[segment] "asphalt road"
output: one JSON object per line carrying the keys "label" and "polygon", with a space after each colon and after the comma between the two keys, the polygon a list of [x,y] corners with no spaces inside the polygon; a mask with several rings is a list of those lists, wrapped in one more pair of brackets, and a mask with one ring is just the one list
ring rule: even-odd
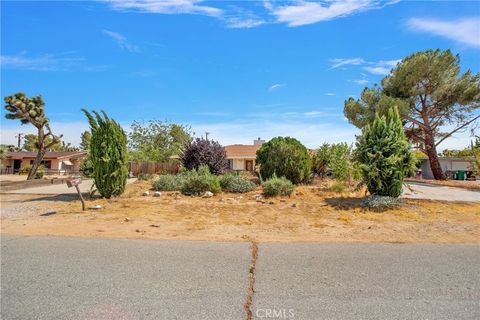
{"label": "asphalt road", "polygon": [[[249,243],[226,243],[42,237],[1,236],[1,319],[247,319],[243,308],[247,295],[251,250]],[[251,309],[256,319],[480,319],[480,247],[476,245],[396,244],[280,244],[259,244],[255,275],[255,293]]]}

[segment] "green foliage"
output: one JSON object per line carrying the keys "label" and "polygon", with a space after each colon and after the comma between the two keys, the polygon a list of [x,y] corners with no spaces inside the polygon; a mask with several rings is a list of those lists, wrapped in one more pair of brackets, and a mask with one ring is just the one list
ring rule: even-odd
{"label": "green foliage", "polygon": [[[57,152],[60,151],[67,151],[71,152],[75,151],[79,151],[79,148],[73,146],[69,143],[64,142],[59,140],[57,143],[53,143],[53,138],[47,136],[44,140],[44,145],[50,145],[50,147],[46,148],[49,151]],[[38,151],[39,149],[38,136],[34,134],[26,134],[24,137],[23,149],[27,151]]]}
{"label": "green foliage", "polygon": [[476,111],[480,106],[480,73],[474,74],[469,70],[462,74],[460,72],[460,59],[458,55],[454,56],[449,50],[443,51],[438,49],[417,52],[403,59],[382,81],[382,87],[366,88],[358,101],[351,98],[345,102],[344,113],[351,123],[358,127],[363,128],[374,121],[375,114],[386,115],[391,106],[396,106],[399,110],[407,137],[421,148],[428,156],[433,164],[432,171],[436,179],[443,179],[444,175],[437,157],[437,146],[456,132],[470,125],[480,117]]}
{"label": "green foliage", "polygon": [[159,191],[179,191],[182,189],[183,183],[185,179],[183,174],[171,175],[173,174],[167,174],[163,175],[160,175],[156,181],[154,181],[153,186],[154,190]]}
{"label": "green foliage", "polygon": [[480,176],[480,148],[476,148],[474,151],[474,162],[472,168],[472,169],[474,172],[474,174]]}
{"label": "green foliage", "polygon": [[294,186],[291,181],[290,181],[284,177],[278,178],[275,174],[269,179],[268,179],[262,183],[263,192],[265,196],[290,196],[294,190]]}
{"label": "green foliage", "polygon": [[137,178],[140,181],[146,181],[153,180],[158,177],[157,176],[156,174],[146,173],[140,173]]}
{"label": "green foliage", "polygon": [[320,177],[324,177],[327,175],[333,175],[338,181],[351,181],[355,176],[356,168],[352,159],[352,148],[345,143],[332,144],[324,143],[317,151],[313,159],[313,168],[315,173],[317,173]]}
{"label": "green foliage", "polygon": [[367,197],[362,200],[362,206],[367,208],[380,210],[389,209],[397,207],[401,204],[401,200],[399,198],[386,196],[372,195],[374,196]]}
{"label": "green foliage", "polygon": [[93,166],[90,157],[87,155],[82,161],[80,164],[79,170],[82,174],[84,177],[91,178],[93,177]]}
{"label": "green foliage", "polygon": [[20,169],[18,173],[21,175],[25,175],[29,173],[32,167],[31,165],[26,165],[24,166]]}
{"label": "green foliage", "polygon": [[39,167],[36,173],[35,174],[35,179],[42,179],[44,177],[45,173],[45,167],[43,166],[39,166]]}
{"label": "green foliage", "polygon": [[211,173],[210,172],[208,166],[202,165],[197,169],[193,169],[193,170],[182,173],[184,180],[181,189],[181,193],[188,195],[201,195],[207,191],[209,191],[213,193],[217,193],[221,192],[221,188],[219,178]]}
{"label": "green foliage", "polygon": [[224,175],[220,177],[220,185],[222,190],[230,192],[240,193],[244,193],[249,192],[256,188],[256,184],[247,179],[239,175],[230,173]]}
{"label": "green foliage", "polygon": [[267,179],[273,177],[274,175],[287,177],[287,179],[296,184],[309,181],[312,175],[311,170],[311,160],[309,156],[307,148],[301,144],[298,140],[290,137],[276,137],[265,143],[262,146],[257,152],[256,163],[260,165],[260,173],[263,179]]}
{"label": "green foliage", "polygon": [[93,178],[98,192],[104,197],[108,198],[122,194],[124,192],[128,174],[127,143],[127,138],[125,133],[121,127],[117,122],[109,118],[102,110],[103,118],[98,112],[93,111],[94,116],[84,109],[82,109],[89,121],[92,136],[91,137],[90,151],[88,156],[93,168]]}
{"label": "green foliage", "polygon": [[91,138],[91,133],[88,131],[84,131],[83,133],[82,131],[80,138],[81,138],[80,147],[81,150],[88,151],[89,149]]}
{"label": "green foliage", "polygon": [[183,146],[192,140],[192,133],[190,128],[182,125],[169,123],[156,120],[151,120],[145,123],[134,121],[131,127],[131,131],[129,135],[130,160],[137,162],[170,162],[175,161],[170,157],[178,155],[182,152]]}
{"label": "green foliage", "polygon": [[377,115],[373,123],[365,127],[362,132],[362,136],[358,138],[357,144],[357,148],[355,152],[356,158],[359,163],[363,181],[372,195],[396,197],[400,196],[404,177],[413,171],[415,167],[415,159],[411,151],[410,145],[406,140],[401,121],[398,112],[396,108],[393,108],[388,112],[387,117]]}
{"label": "green foliage", "polygon": [[216,141],[200,138],[196,138],[195,140],[186,144],[180,158],[183,166],[189,170],[198,168],[203,165],[207,165],[211,173],[218,175],[223,173],[228,167],[228,161],[227,161],[225,149]]}
{"label": "green foliage", "polygon": [[462,150],[456,150],[444,149],[442,152],[442,156],[445,157],[457,157],[461,158],[466,157],[473,157],[474,155],[474,149],[473,149],[469,147]]}

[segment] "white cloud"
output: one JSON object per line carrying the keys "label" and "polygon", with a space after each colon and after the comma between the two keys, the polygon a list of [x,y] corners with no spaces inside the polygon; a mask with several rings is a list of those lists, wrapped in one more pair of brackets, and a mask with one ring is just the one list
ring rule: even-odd
{"label": "white cloud", "polygon": [[380,60],[380,61],[373,63],[372,62],[373,66],[367,66],[362,69],[366,70],[370,73],[378,75],[387,75],[391,72],[389,71],[394,68],[401,60]]}
{"label": "white cloud", "polygon": [[39,56],[27,56],[27,51],[22,51],[21,53],[14,55],[4,55],[0,56],[0,64],[2,68],[36,71],[69,71],[73,70],[94,71],[100,71],[105,70],[105,66],[88,66],[84,57],[77,56],[74,52],[68,52],[57,54],[43,54]]}
{"label": "white cloud", "polygon": [[271,85],[268,89],[270,91],[275,91],[281,88],[286,86],[286,84],[279,83]]}
{"label": "white cloud", "polygon": [[105,30],[102,30],[103,33],[108,36],[115,41],[120,48],[131,52],[138,53],[140,52],[140,48],[136,45],[132,44],[128,41],[126,37],[119,33],[113,31],[107,30],[103,29]]}
{"label": "white cloud", "polygon": [[352,81],[358,84],[363,85],[369,83],[369,80],[365,79],[357,79]]}
{"label": "white cloud", "polygon": [[324,95],[330,96],[334,96],[337,94],[335,93],[329,93],[331,92],[327,93]]}
{"label": "white cloud", "polygon": [[115,10],[131,10],[149,13],[172,14],[198,14],[217,17],[223,15],[223,10],[210,6],[202,5],[203,0],[125,0],[106,0]]}
{"label": "white cloud", "polygon": [[390,70],[390,69],[384,67],[378,66],[374,67],[364,67],[364,71],[365,70],[373,74],[381,75],[385,75],[389,74]]}
{"label": "white cloud", "polygon": [[285,23],[291,27],[311,24],[336,18],[342,17],[380,7],[394,2],[385,2],[373,0],[333,0],[323,3],[298,0],[294,4],[288,5],[275,6],[269,2],[265,2],[265,8],[274,16],[278,22]]}
{"label": "white cloud", "polygon": [[242,28],[253,28],[261,25],[265,23],[263,20],[254,18],[234,17],[230,17],[232,18],[226,18],[225,21],[225,25],[230,28],[237,28],[235,29]]}
{"label": "white cloud", "polygon": [[333,69],[338,68],[345,65],[361,65],[365,63],[365,60],[361,58],[350,58],[346,59],[340,58],[335,58],[329,60],[331,64],[331,68]]}
{"label": "white cloud", "polygon": [[412,18],[408,20],[407,25],[412,31],[421,31],[444,37],[451,40],[473,47],[480,48],[480,17],[473,17],[471,18],[464,18],[456,20],[449,20],[451,21],[437,19],[419,18]]}

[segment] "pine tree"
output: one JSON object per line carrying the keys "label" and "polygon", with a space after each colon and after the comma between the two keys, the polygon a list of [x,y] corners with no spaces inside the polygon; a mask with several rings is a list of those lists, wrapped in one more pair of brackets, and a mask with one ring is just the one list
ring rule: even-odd
{"label": "pine tree", "polygon": [[103,117],[97,112],[93,111],[94,116],[86,110],[82,109],[89,121],[91,132],[90,151],[88,156],[93,168],[93,177],[97,190],[103,197],[108,198],[122,194],[124,192],[128,173],[127,144],[127,138],[125,133],[119,124],[112,119],[108,118],[105,112],[102,111]]}
{"label": "pine tree", "polygon": [[360,165],[363,181],[372,195],[396,197],[401,196],[404,177],[413,171],[415,167],[415,158],[411,150],[411,147],[406,138],[397,108],[395,107],[389,110],[386,117],[376,114],[374,121],[363,129],[362,135],[358,139],[356,146],[355,156]]}

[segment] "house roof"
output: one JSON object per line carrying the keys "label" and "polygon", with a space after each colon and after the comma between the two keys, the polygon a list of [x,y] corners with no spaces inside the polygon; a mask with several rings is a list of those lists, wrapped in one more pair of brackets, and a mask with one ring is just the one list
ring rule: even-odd
{"label": "house roof", "polygon": [[226,152],[227,157],[242,157],[255,158],[257,150],[262,146],[260,145],[249,145],[235,144],[233,145],[229,145],[224,147]]}
{"label": "house roof", "polygon": [[[49,159],[70,158],[68,159],[76,158],[80,158],[86,155],[88,153],[85,151],[79,151],[69,152],[65,151],[57,152],[48,152],[48,150],[45,154],[44,159]],[[6,158],[14,159],[31,158],[35,158],[37,154],[37,152],[23,151],[19,151],[21,152],[8,152],[6,156]]]}

